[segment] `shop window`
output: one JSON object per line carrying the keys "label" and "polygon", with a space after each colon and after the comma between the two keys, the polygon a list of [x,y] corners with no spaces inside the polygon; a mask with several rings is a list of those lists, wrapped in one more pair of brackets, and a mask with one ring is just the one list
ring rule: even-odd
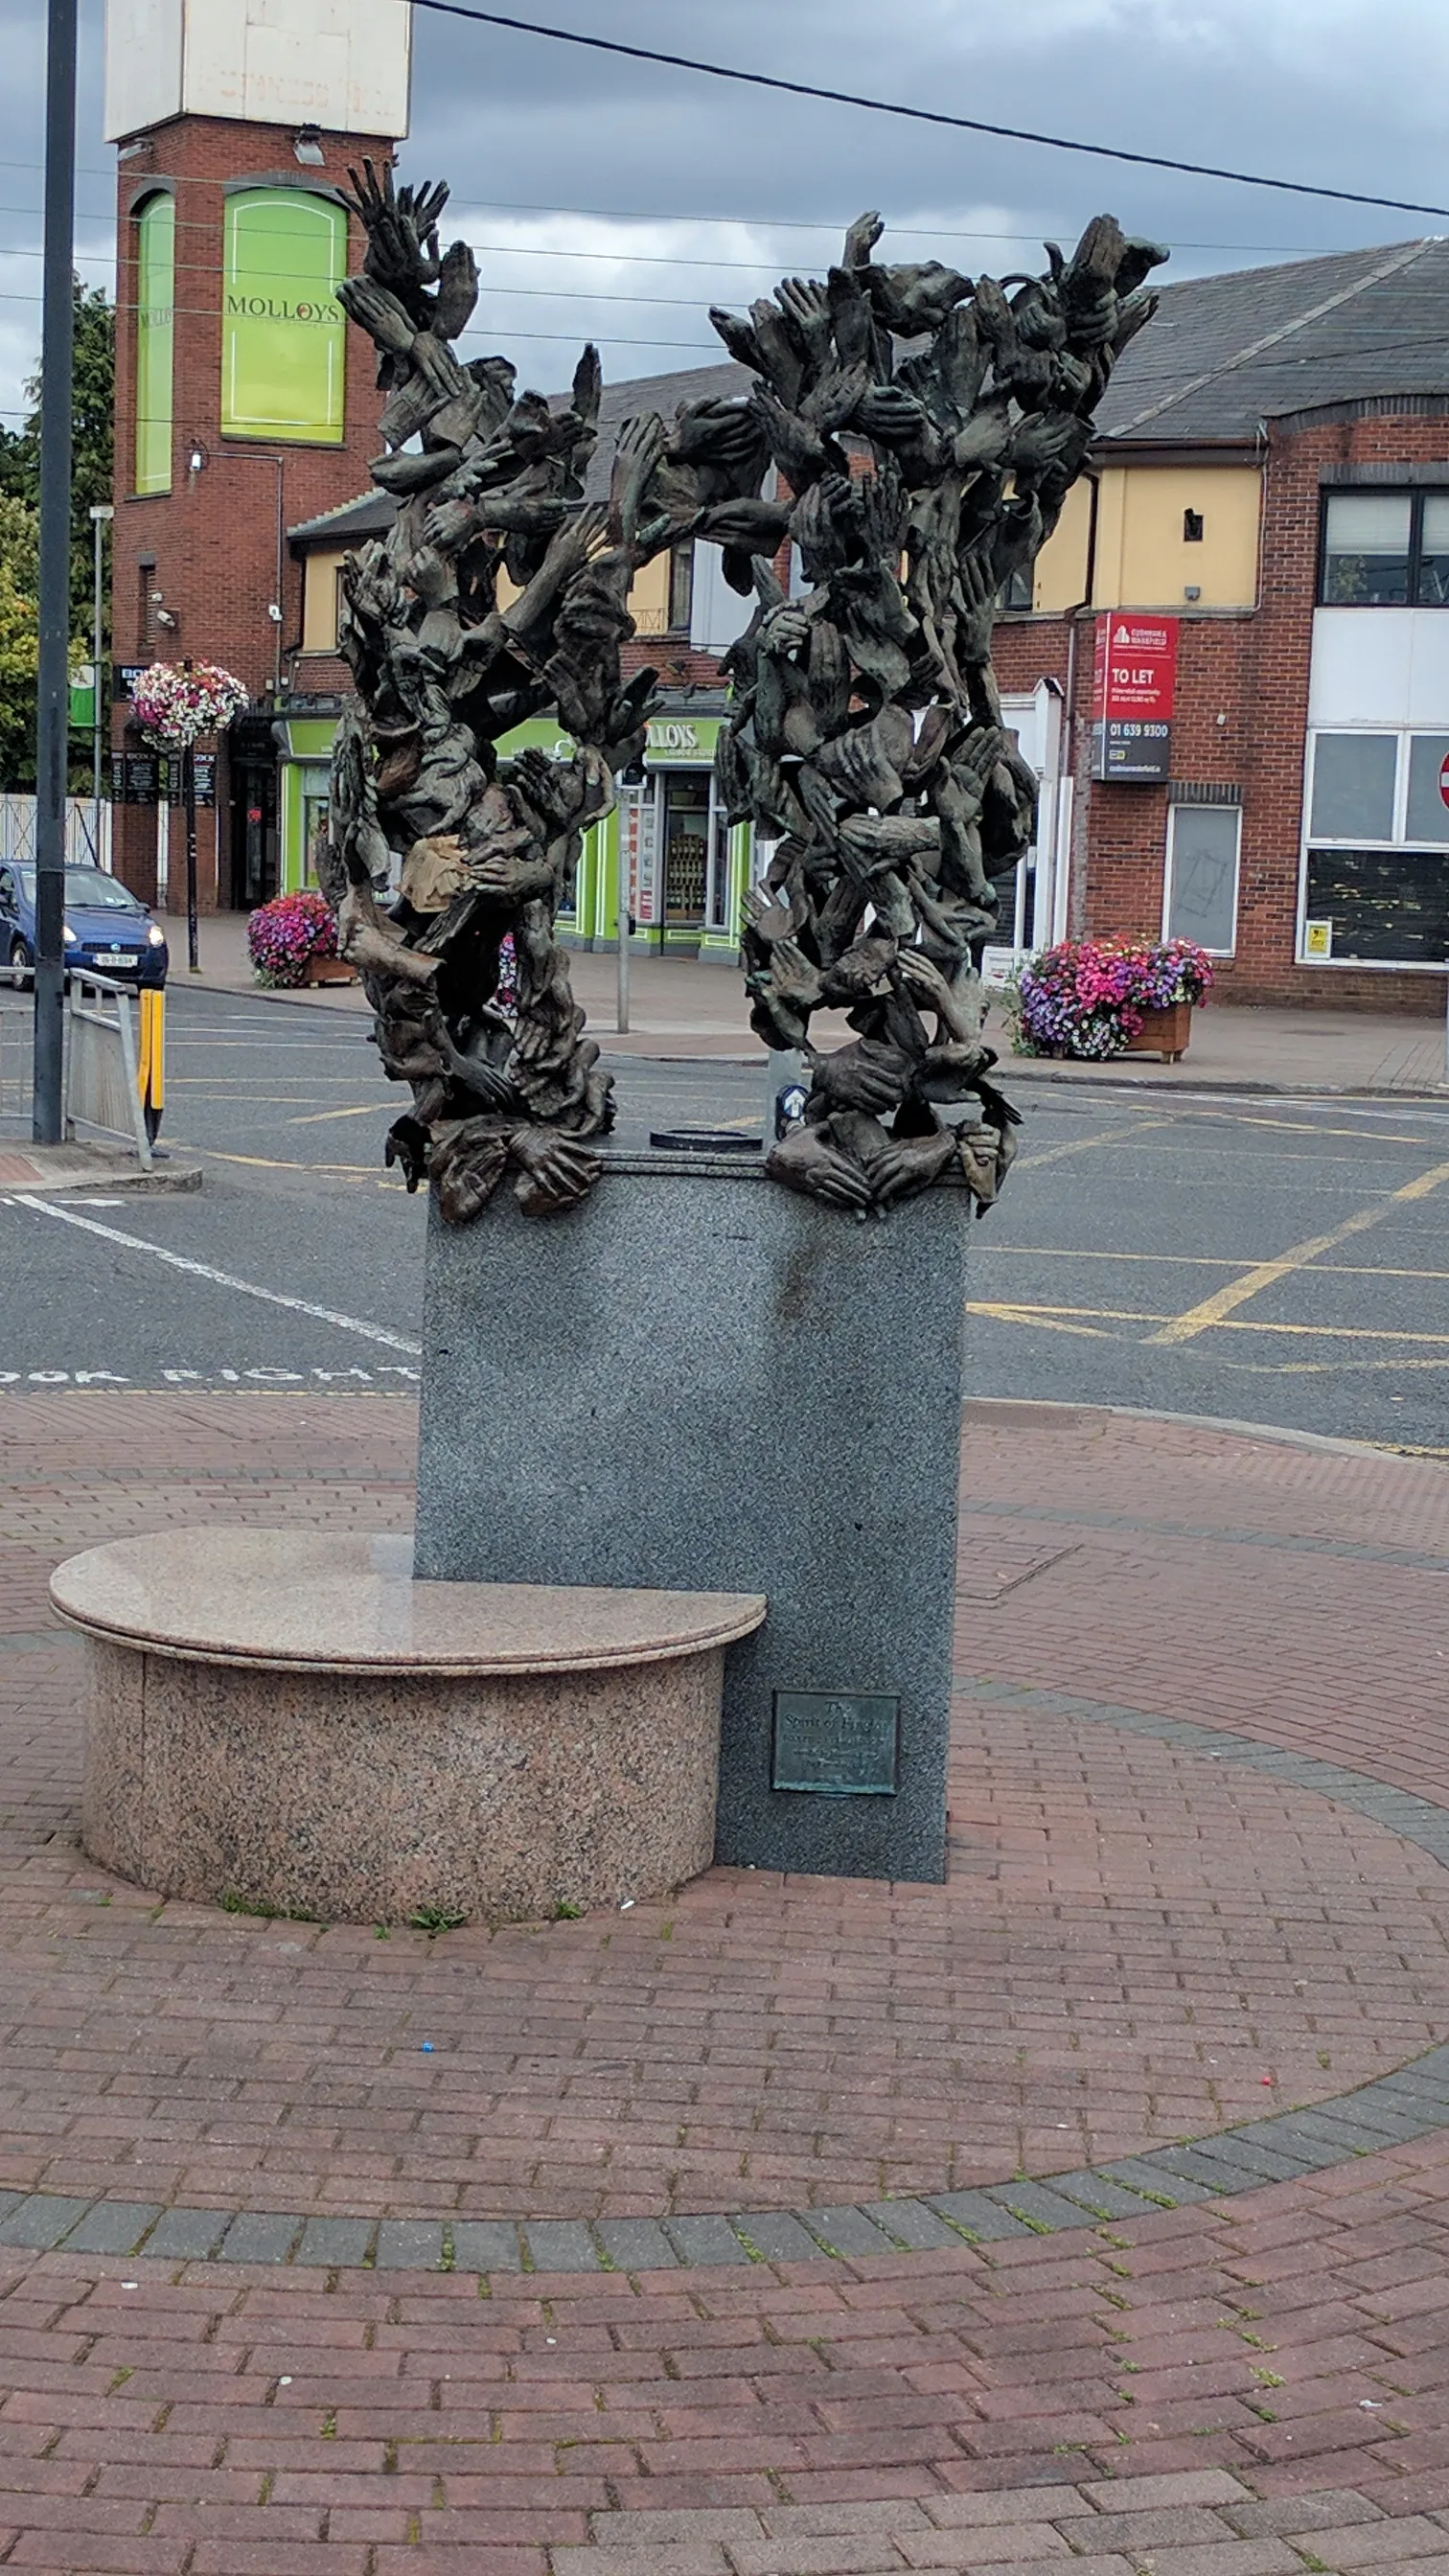
{"label": "shop window", "polygon": [[1319,734],[1312,739],[1308,845],[1304,857],[1304,959],[1443,967],[1449,941],[1449,732],[1382,735]]}
{"label": "shop window", "polygon": [[170,195],[157,194],[143,206],[136,225],[137,299],[133,489],[139,495],[168,492],[172,481],[174,329],[175,201]]}
{"label": "shop window", "polygon": [[1320,599],[1323,605],[1449,607],[1449,492],[1340,492],[1327,497],[1324,514]]}
{"label": "shop window", "polygon": [[694,549],[692,539],[673,547],[670,554],[667,616],[669,632],[688,633],[692,622],[694,582]]}
{"label": "shop window", "polygon": [[1433,493],[1424,495],[1421,518],[1417,595],[1420,605],[1449,606],[1449,494]]}
{"label": "shop window", "polygon": [[663,780],[664,912],[666,926],[697,927],[704,925],[709,862],[711,780],[708,772],[665,773]]}
{"label": "shop window", "polygon": [[1409,736],[1407,794],[1403,837],[1406,841],[1449,846],[1449,805],[1445,801],[1444,781],[1449,777],[1449,734]]}
{"label": "shop window", "polygon": [[347,217],[342,207],[329,199],[291,188],[242,190],[227,199],[224,219],[221,428],[224,436],[340,446],[344,435],[345,322],[334,288],[347,269]]}
{"label": "shop window", "polygon": [[1176,804],[1170,808],[1165,880],[1164,937],[1188,939],[1215,955],[1231,955],[1235,945],[1241,814],[1237,806]]}
{"label": "shop window", "polygon": [[1397,736],[1323,733],[1316,736],[1310,830],[1314,838],[1387,840],[1392,838],[1398,749]]}

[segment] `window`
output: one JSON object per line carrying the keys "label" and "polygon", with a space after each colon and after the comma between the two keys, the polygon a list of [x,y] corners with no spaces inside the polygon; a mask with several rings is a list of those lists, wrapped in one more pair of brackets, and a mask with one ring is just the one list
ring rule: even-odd
{"label": "window", "polygon": [[1392,838],[1398,747],[1398,736],[1321,733],[1316,737],[1310,829],[1313,838],[1388,840]]}
{"label": "window", "polygon": [[1170,808],[1164,906],[1164,938],[1186,938],[1216,955],[1232,955],[1235,939],[1241,812],[1236,806],[1175,804]]}
{"label": "window", "polygon": [[1339,492],[1325,500],[1320,603],[1345,606],[1449,606],[1449,492]]}
{"label": "window", "polygon": [[1442,965],[1449,954],[1449,732],[1384,734],[1320,733],[1311,738],[1307,844],[1304,861],[1304,958],[1402,965]]}
{"label": "window", "polygon": [[692,622],[694,578],[694,549],[692,540],[687,540],[673,547],[670,555],[667,615],[669,631],[688,633]]}
{"label": "window", "polygon": [[1031,611],[1034,606],[1034,566],[1029,564],[1014,569],[1009,575],[1001,593],[999,605],[1005,611]]}
{"label": "window", "polygon": [[1197,543],[1204,541],[1204,514],[1188,507],[1183,513],[1183,543]]}
{"label": "window", "polygon": [[341,205],[299,189],[243,190],[227,198],[224,223],[221,428],[224,436],[340,446],[344,435],[345,321],[334,290],[347,265],[347,218]]}
{"label": "window", "polygon": [[663,774],[664,844],[664,908],[666,924],[697,927],[705,922],[711,804],[711,777],[708,771],[696,772],[667,772]]}
{"label": "window", "polygon": [[133,486],[138,495],[168,492],[172,481],[174,311],[175,200],[160,193],[147,200],[137,220],[137,314]]}

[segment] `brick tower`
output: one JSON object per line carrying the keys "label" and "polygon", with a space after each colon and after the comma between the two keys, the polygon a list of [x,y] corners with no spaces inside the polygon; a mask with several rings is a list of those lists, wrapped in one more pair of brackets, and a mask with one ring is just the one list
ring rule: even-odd
{"label": "brick tower", "polygon": [[135,667],[187,658],[221,662],[248,685],[253,706],[226,739],[198,826],[198,877],[202,909],[249,907],[275,889],[278,779],[291,658],[300,645],[300,586],[285,532],[367,489],[379,407],[372,346],[347,324],[332,289],[361,259],[360,229],[339,196],[349,163],[387,161],[407,127],[410,27],[408,0],[106,0],[106,138],[119,145],[116,436],[113,601],[116,869],[142,897],[179,903],[184,861],[181,815],[154,803],[155,770],[124,695]]}

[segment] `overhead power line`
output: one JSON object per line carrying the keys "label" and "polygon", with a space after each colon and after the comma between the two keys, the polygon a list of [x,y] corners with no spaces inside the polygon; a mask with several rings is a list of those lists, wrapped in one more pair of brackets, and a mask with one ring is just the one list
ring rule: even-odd
{"label": "overhead power line", "polygon": [[1448,218],[1449,208],[1242,171],[1020,129],[944,111],[888,101],[644,47],[463,5],[463,0],[416,0],[417,6],[451,16],[590,50],[803,98],[1065,152],[1313,198]]}

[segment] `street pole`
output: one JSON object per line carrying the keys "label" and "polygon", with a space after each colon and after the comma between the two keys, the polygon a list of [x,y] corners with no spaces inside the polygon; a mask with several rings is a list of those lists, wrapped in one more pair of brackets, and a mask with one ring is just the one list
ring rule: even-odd
{"label": "street pole", "polygon": [[[110,694],[109,685],[102,693],[103,599],[103,555],[105,526],[113,520],[114,510],[110,505],[92,505],[89,513],[93,528],[93,663],[94,685],[93,733],[92,854],[95,865],[101,866],[102,765],[103,751],[102,731],[103,709],[109,716]],[[109,664],[105,666],[109,680]]]}
{"label": "street pole", "polygon": [[186,828],[186,868],[188,931],[188,971],[193,974],[200,973],[197,895],[197,811],[194,737],[188,736],[183,749],[183,786]]}
{"label": "street pole", "polygon": [[43,254],[42,381],[40,446],[39,649],[36,766],[36,903],[32,1133],[37,1144],[50,1145],[63,1141],[64,1015],[63,943],[69,702],[69,617],[72,412],[73,250],[77,0],[48,0]]}

